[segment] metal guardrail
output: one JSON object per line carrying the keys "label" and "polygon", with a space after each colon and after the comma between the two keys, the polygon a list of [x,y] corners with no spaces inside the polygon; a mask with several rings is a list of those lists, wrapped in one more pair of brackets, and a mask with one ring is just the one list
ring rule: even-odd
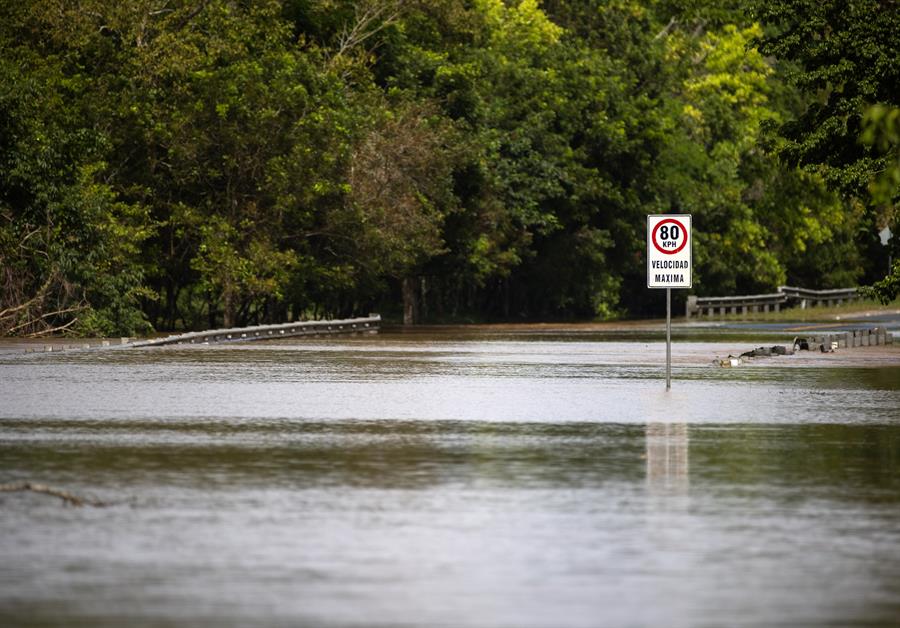
{"label": "metal guardrail", "polygon": [[789,298],[800,301],[801,307],[805,308],[808,304],[813,306],[823,303],[827,305],[839,304],[849,300],[856,300],[860,298],[857,288],[828,289],[822,290],[815,290],[786,286],[781,286],[777,289]]}
{"label": "metal guardrail", "polygon": [[337,320],[313,321],[300,321],[292,323],[212,330],[174,335],[162,338],[135,341],[127,344],[132,347],[145,347],[188,344],[206,344],[230,342],[250,341],[302,336],[366,333],[376,333],[380,327],[381,319],[380,315],[372,315],[368,317]]}
{"label": "metal guardrail", "polygon": [[192,332],[144,340],[131,338],[105,339],[92,343],[70,342],[63,344],[36,346],[25,350],[27,354],[51,352],[135,348],[190,344],[199,345],[232,342],[242,342],[304,336],[334,335],[341,334],[348,335],[378,333],[382,319],[379,314],[372,314],[368,317],[338,320],[302,321],[291,323]]}
{"label": "metal guardrail", "polygon": [[719,315],[778,312],[784,307],[798,306],[802,309],[819,305],[838,305],[861,298],[856,288],[816,290],[779,285],[777,293],[715,297],[703,297],[689,296],[686,305],[686,317],[690,319],[693,315],[710,317]]}

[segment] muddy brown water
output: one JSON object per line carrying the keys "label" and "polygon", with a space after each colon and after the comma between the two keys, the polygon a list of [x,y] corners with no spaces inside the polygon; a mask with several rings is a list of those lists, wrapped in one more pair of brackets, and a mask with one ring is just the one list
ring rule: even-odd
{"label": "muddy brown water", "polygon": [[673,391],[663,391],[664,346],[656,333],[478,331],[450,328],[439,332],[258,344],[28,355],[0,350],[0,483],[31,480],[111,502],[106,508],[73,508],[48,495],[0,492],[0,625],[581,626],[897,625],[900,620],[900,347],[859,350],[851,356],[790,356],[732,369],[713,368],[711,359],[780,339],[686,332],[676,339]]}

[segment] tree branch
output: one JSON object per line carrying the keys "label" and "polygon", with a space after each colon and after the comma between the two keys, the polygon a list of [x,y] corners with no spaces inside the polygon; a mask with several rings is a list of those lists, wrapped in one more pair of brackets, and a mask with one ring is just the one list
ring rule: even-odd
{"label": "tree branch", "polygon": [[329,65],[333,65],[336,60],[397,21],[402,11],[402,0],[376,0],[375,2],[358,5],[355,10],[355,21],[349,28],[345,26],[338,38],[338,49],[329,60]]}
{"label": "tree branch", "polygon": [[72,320],[64,325],[36,332],[30,333],[27,337],[31,338],[35,338],[65,330],[75,324],[79,319],[77,317]]}
{"label": "tree branch", "polygon": [[51,273],[45,282],[41,287],[33,298],[17,306],[11,307],[0,311],[0,320],[8,317],[15,313],[27,308],[37,301],[41,300],[45,297],[47,292],[55,277],[55,273]]}
{"label": "tree branch", "polygon": [[66,491],[48,486],[44,484],[28,482],[22,482],[20,483],[14,483],[0,484],[0,492],[31,492],[49,495],[60,498],[64,502],[76,507],[87,505],[95,507],[104,507],[110,505],[105,502],[75,495]]}
{"label": "tree branch", "polygon": [[184,28],[187,24],[200,14],[209,4],[211,0],[203,0],[198,2],[196,7],[191,11],[179,20],[174,29],[174,32],[177,32]]}
{"label": "tree branch", "polygon": [[[32,319],[9,329],[6,333],[11,333],[28,326],[36,323],[52,316],[79,311],[85,308],[83,305],[78,305],[73,307],[61,309],[51,312],[42,315],[36,319]],[[72,324],[70,323],[58,329],[64,329]],[[47,332],[39,332],[42,334]]]}
{"label": "tree branch", "polygon": [[664,37],[666,37],[677,24],[677,19],[673,16],[668,23],[653,39],[655,41]]}

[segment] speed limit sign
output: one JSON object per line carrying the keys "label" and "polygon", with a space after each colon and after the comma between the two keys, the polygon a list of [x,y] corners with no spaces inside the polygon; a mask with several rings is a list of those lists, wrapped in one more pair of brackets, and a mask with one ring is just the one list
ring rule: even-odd
{"label": "speed limit sign", "polygon": [[682,214],[672,215],[647,215],[647,288],[692,288],[692,252],[691,215]]}

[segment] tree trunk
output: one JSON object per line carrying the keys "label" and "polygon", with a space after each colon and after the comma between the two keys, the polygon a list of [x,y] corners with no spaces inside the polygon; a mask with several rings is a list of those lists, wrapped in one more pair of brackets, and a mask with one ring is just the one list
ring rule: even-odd
{"label": "tree trunk", "polygon": [[233,291],[230,286],[226,286],[223,291],[223,314],[224,318],[223,325],[225,329],[234,327],[236,315]]}
{"label": "tree trunk", "polygon": [[508,277],[503,278],[503,316],[505,321],[509,321],[510,315],[510,282]]}
{"label": "tree trunk", "polygon": [[403,325],[415,325],[418,321],[418,280],[413,277],[405,277],[402,281],[403,315]]}
{"label": "tree trunk", "polygon": [[208,321],[208,329],[215,329],[216,327],[217,312],[216,311],[216,301],[210,291],[207,291]]}
{"label": "tree trunk", "polygon": [[428,322],[428,283],[426,277],[421,277],[419,280],[419,298],[418,317],[418,322]]}
{"label": "tree trunk", "polygon": [[176,321],[178,317],[177,299],[179,290],[177,289],[174,281],[169,279],[166,284],[166,311],[165,316],[166,322],[165,324],[168,330],[174,330],[176,326]]}

